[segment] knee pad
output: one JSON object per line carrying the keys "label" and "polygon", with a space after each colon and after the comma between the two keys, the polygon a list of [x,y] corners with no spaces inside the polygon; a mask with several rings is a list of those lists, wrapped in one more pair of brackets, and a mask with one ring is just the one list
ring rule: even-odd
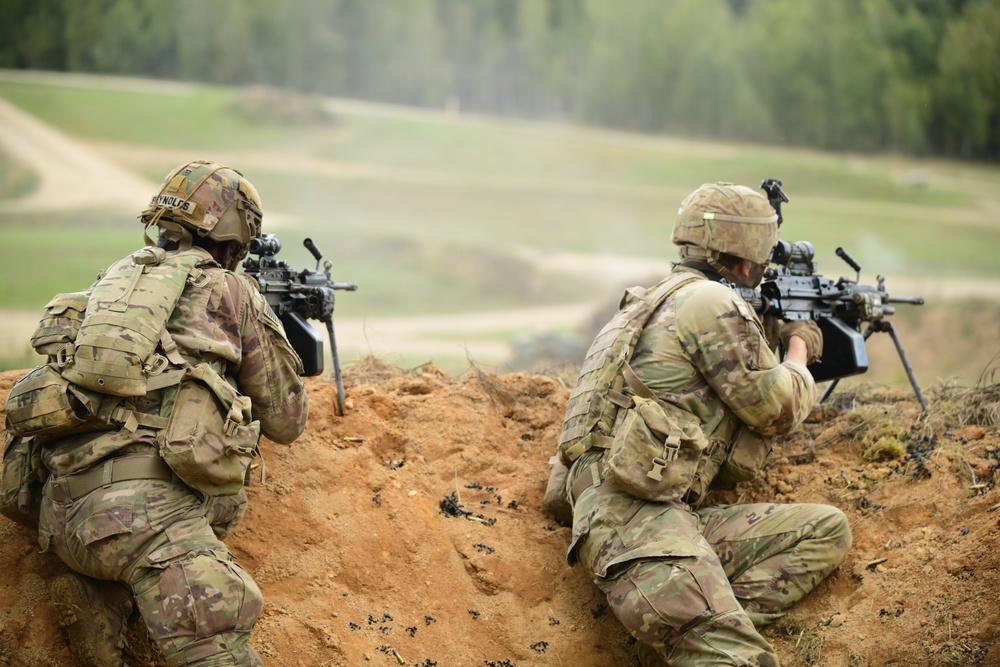
{"label": "knee pad", "polygon": [[136,600],[151,634],[161,647],[171,665],[192,664],[218,654],[229,653],[232,647],[244,645],[262,609],[264,597],[253,579],[224,552],[199,551],[165,563],[162,568],[153,570],[133,587]]}
{"label": "knee pad", "polygon": [[645,643],[656,646],[714,618],[741,610],[721,569],[716,572],[703,566],[694,558],[679,558],[642,562],[634,565],[615,578],[601,585],[616,616],[631,633]]}

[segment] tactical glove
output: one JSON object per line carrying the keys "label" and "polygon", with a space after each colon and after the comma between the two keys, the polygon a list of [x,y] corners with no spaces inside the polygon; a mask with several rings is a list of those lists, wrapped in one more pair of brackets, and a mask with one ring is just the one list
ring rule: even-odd
{"label": "tactical glove", "polygon": [[783,347],[787,350],[791,336],[798,336],[805,341],[807,348],[807,364],[816,363],[821,358],[823,351],[823,339],[821,331],[815,321],[811,320],[785,322],[780,329],[780,337]]}

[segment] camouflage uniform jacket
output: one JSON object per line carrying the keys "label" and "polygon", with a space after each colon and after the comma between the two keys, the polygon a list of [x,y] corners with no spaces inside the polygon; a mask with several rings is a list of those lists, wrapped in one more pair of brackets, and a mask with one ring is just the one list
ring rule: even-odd
{"label": "camouflage uniform jacket", "polygon": [[[305,428],[308,412],[308,399],[300,376],[301,362],[287,340],[282,327],[251,279],[220,267],[207,252],[197,250],[206,256],[199,266],[209,278],[197,284],[188,283],[167,323],[167,329],[185,360],[194,365],[205,360],[224,367],[220,372],[244,395],[251,399],[253,418],[260,421],[262,433],[275,442],[286,444],[295,440]],[[139,428],[133,433],[125,429],[71,436],[46,444],[43,451],[43,460],[52,474],[59,476],[82,470],[113,454],[155,451],[155,431]],[[160,390],[134,399],[136,411],[156,413],[160,406]]]}
{"label": "camouflage uniform jacket", "polygon": [[[780,363],[767,343],[761,322],[750,306],[730,288],[706,278],[686,284],[662,303],[647,322],[629,361],[634,372],[658,398],[678,406],[698,417],[713,446],[700,464],[690,501],[697,502],[711,486],[750,478],[731,473],[732,453],[739,462],[742,446],[749,450],[750,468],[758,467],[770,450],[770,436],[786,433],[802,422],[816,399],[815,383],[804,365],[788,361]],[[675,510],[690,511],[687,503],[659,503],[644,501],[605,483],[584,491],[575,503],[572,541],[569,552],[569,562],[583,561],[595,575],[603,577],[613,565],[641,558],[689,554],[677,553],[668,513]],[[604,454],[599,449],[585,453],[574,465],[567,484],[571,485],[584,469]],[[693,269],[678,265],[673,271],[689,271],[704,277]]]}

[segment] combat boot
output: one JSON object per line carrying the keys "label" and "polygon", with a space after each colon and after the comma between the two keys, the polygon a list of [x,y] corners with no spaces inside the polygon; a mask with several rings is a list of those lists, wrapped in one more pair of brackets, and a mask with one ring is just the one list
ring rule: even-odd
{"label": "combat boot", "polygon": [[66,573],[58,576],[52,583],[50,589],[59,624],[65,632],[71,653],[79,660],[82,667],[123,667],[124,632],[133,608],[131,594],[120,584],[92,579],[75,573]]}

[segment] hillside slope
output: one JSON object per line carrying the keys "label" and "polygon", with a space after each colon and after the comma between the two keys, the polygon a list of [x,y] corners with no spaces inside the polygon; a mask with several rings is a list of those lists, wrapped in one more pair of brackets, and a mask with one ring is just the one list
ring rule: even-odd
{"label": "hillside slope", "polygon": [[[251,487],[248,518],[228,543],[260,585],[267,601],[252,641],[270,667],[364,666],[632,666],[633,645],[584,573],[564,565],[568,530],[555,524],[539,507],[569,388],[555,378],[525,374],[491,375],[474,369],[454,380],[429,365],[408,372],[368,359],[347,369],[348,404],[345,417],[334,416],[335,387],[326,379],[310,379],[311,416],[307,431],[292,448],[263,443],[268,481]],[[795,435],[779,443],[763,478],[721,499],[827,502],[843,509],[851,520],[856,542],[844,566],[768,634],[786,665],[875,666],[884,665],[1000,665],[1000,551],[997,547],[1000,494],[994,483],[1000,459],[1000,388],[931,388],[932,410],[926,418],[908,394],[834,395],[836,405],[823,406]],[[0,518],[0,667],[73,665],[43,582],[63,567],[53,555],[39,553],[30,531]],[[130,665],[161,665],[135,626],[129,647]],[[869,444],[884,452],[908,452],[896,460],[862,463],[858,453]],[[441,511],[449,498],[474,513],[471,519]],[[22,372],[0,373],[0,394],[5,395]]]}

